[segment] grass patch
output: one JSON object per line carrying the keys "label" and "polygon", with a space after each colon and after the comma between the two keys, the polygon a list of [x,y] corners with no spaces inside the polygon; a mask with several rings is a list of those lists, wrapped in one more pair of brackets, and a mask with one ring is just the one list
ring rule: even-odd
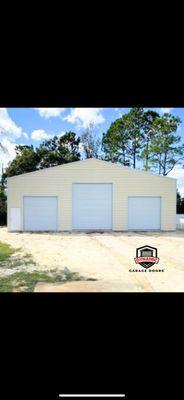
{"label": "grass patch", "polygon": [[[0,292],[33,292],[37,283],[40,282],[55,283],[59,282],[64,283],[68,281],[94,281],[97,279],[91,278],[85,278],[76,272],[71,272],[66,266],[63,270],[57,269],[53,269],[49,271],[34,271],[35,267],[31,273],[23,267],[35,266],[36,264],[33,259],[31,254],[14,254],[22,249],[14,249],[9,245],[5,243],[0,242],[0,267],[11,271],[11,274],[0,278]],[[17,272],[11,270],[16,267],[20,267]]]}
{"label": "grass patch", "polygon": [[5,243],[0,242],[0,267],[5,268],[13,268],[21,266],[32,265],[36,265],[35,261],[33,260],[32,255],[28,253],[26,254],[14,254],[21,250],[20,248],[13,248],[9,245]]}
{"label": "grass patch", "polygon": [[32,265],[32,266],[36,265],[36,263],[30,254],[16,254],[18,255],[13,255],[7,259],[1,262],[0,263],[0,267],[7,268],[16,268],[16,267]]}
{"label": "grass patch", "polygon": [[10,256],[16,252],[17,250],[18,249],[14,249],[9,245],[5,243],[0,242],[0,263],[10,258]]}
{"label": "grass patch", "polygon": [[69,281],[96,280],[92,278],[85,278],[81,276],[75,272],[55,271],[46,272],[38,271],[32,272],[17,272],[13,274],[6,277],[0,279],[0,292],[10,292],[14,291],[23,292],[33,292],[37,283],[40,282],[54,283],[59,282],[65,283],[65,282]]}
{"label": "grass patch", "polygon": [[31,273],[27,272],[18,272],[7,277],[0,279],[0,292],[8,292],[17,291],[32,292],[34,289],[37,282],[41,281],[52,282],[52,278],[46,273],[37,271]]}

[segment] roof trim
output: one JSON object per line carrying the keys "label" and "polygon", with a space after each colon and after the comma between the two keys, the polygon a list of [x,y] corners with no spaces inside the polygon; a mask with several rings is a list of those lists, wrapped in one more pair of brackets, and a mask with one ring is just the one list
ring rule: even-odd
{"label": "roof trim", "polygon": [[34,171],[21,174],[12,176],[11,177],[7,177],[8,180],[11,179],[23,177],[28,175],[33,174],[33,175],[44,171],[59,168],[67,168],[68,165],[79,163],[97,162],[107,164],[114,168],[123,169],[130,169],[135,173],[137,173],[149,175],[160,178],[161,178],[178,181],[177,180],[176,178],[172,178],[167,176],[159,175],[149,172],[136,169],[127,166],[119,165],[118,165],[109,161],[106,161],[95,158],[90,158],[88,159],[80,160],[52,167],[41,169]]}

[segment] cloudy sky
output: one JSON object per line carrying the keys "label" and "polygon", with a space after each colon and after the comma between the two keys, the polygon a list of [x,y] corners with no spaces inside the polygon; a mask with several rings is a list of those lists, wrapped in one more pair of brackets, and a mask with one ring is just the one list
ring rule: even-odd
{"label": "cloudy sky", "polygon": [[[80,136],[81,132],[88,126],[90,122],[93,122],[97,133],[100,135],[107,130],[112,121],[113,121],[129,110],[128,108],[0,108],[0,134],[1,142],[8,151],[4,152],[0,149],[0,169],[2,164],[6,166],[9,160],[13,159],[15,155],[15,144],[22,144],[38,146],[41,141],[48,139],[55,135],[61,135],[67,131],[71,130]],[[165,112],[170,112],[174,115],[180,117],[182,121],[178,132],[184,141],[184,108],[155,108],[161,115]],[[168,175],[178,179],[178,187],[180,192],[184,197],[184,170],[182,166],[178,166]]]}

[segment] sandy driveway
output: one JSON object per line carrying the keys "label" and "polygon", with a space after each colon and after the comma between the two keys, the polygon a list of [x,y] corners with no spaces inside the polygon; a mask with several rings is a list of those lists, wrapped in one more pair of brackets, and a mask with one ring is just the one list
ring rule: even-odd
{"label": "sandy driveway", "polygon": [[[184,291],[184,231],[148,233],[142,232],[137,233],[133,232],[115,233],[43,233],[8,233],[6,228],[0,228],[0,241],[8,243],[15,247],[20,247],[26,252],[31,253],[35,260],[39,265],[39,269],[52,268],[62,268],[67,267],[72,271],[78,272],[85,277],[90,277],[98,279],[98,281],[91,283],[91,290],[89,282],[83,283],[83,287],[82,291],[98,291]],[[135,268],[134,258],[136,255],[136,247],[149,245],[157,248],[160,261],[156,268],[164,268],[164,272],[144,273],[137,273],[129,272],[129,268]],[[71,291],[80,290],[81,283],[61,285],[66,287],[66,291]],[[57,286],[53,290],[61,291]],[[50,285],[44,290],[51,290]]]}

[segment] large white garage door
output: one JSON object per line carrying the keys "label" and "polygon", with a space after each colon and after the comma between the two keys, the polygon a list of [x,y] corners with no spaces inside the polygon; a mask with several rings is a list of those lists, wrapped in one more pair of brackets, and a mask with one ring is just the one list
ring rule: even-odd
{"label": "large white garage door", "polygon": [[112,184],[73,184],[73,229],[84,229],[105,230],[112,229]]}
{"label": "large white garage door", "polygon": [[128,230],[159,230],[161,227],[161,199],[160,197],[136,196],[138,197],[128,197]]}
{"label": "large white garage door", "polygon": [[57,230],[57,197],[24,197],[24,230],[29,231],[53,231]]}

